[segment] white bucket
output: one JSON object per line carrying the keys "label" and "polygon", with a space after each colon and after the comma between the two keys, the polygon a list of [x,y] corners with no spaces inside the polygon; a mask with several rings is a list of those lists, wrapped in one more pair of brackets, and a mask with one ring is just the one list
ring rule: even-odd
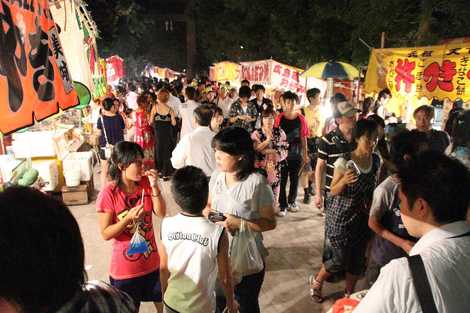
{"label": "white bucket", "polygon": [[70,169],[72,170],[64,171],[64,174],[65,182],[68,187],[75,187],[80,185],[80,178],[81,174],[80,169]]}

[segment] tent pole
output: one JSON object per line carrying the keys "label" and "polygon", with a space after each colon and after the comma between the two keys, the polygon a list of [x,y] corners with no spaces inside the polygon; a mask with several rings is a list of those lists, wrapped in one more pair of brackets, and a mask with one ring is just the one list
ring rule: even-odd
{"label": "tent pole", "polygon": [[0,131],[0,154],[6,154],[6,150],[4,144],[3,134]]}

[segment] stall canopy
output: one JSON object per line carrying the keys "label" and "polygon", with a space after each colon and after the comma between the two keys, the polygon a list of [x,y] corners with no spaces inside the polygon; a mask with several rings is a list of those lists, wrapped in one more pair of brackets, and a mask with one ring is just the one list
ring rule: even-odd
{"label": "stall canopy", "polygon": [[250,62],[241,62],[242,71],[241,74],[241,79],[247,79],[253,84],[262,84],[277,89],[289,90],[301,94],[305,94],[305,79],[299,76],[303,70],[292,66],[283,64],[274,60],[271,59],[265,60]]}
{"label": "stall canopy", "polygon": [[343,80],[352,80],[359,77],[359,72],[357,68],[350,64],[343,62],[329,61],[331,62],[322,62],[315,64],[305,71],[302,75],[307,78],[312,77],[325,80],[329,78],[333,78]]}
{"label": "stall canopy", "polygon": [[61,109],[66,109],[77,105],[79,101],[73,86],[57,29],[49,9],[48,0],[33,0],[25,2],[17,1],[8,2],[2,1],[0,5],[0,36],[1,40],[0,49],[0,131],[5,134],[33,124],[34,120],[42,120],[56,113]]}

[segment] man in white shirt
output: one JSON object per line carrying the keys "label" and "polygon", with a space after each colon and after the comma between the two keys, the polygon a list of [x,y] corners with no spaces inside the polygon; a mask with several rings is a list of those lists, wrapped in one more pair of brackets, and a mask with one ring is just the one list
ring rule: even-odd
{"label": "man in white shirt", "polygon": [[131,84],[129,86],[129,91],[126,96],[126,100],[127,106],[128,108],[134,111],[138,109],[137,100],[138,94],[134,91],[136,91],[136,89],[135,85]]}
{"label": "man in white shirt", "polygon": [[228,86],[224,85],[220,87],[219,91],[219,95],[217,99],[217,105],[222,109],[224,117],[228,117],[231,105],[235,100],[229,97],[227,93],[227,87]]}
{"label": "man in white shirt", "polygon": [[410,312],[438,312],[443,313],[470,312],[470,227],[465,221],[470,202],[470,172],[461,163],[435,151],[427,151],[412,159],[399,169],[400,186],[399,190],[400,210],[403,223],[409,234],[420,239],[409,252],[411,257],[393,260],[382,269],[378,279],[354,311],[356,313],[372,312],[376,313],[397,312],[403,313]]}
{"label": "man in white shirt", "polygon": [[216,166],[214,151],[212,147],[212,138],[216,135],[209,128],[213,113],[209,106],[205,105],[199,105],[194,111],[194,122],[198,125],[195,130],[181,138],[180,142],[177,145],[172,154],[171,162],[174,168],[178,169],[188,165],[195,166],[201,168],[208,177],[210,177]]}
{"label": "man in white shirt", "polygon": [[180,113],[182,121],[181,133],[181,137],[182,137],[191,132],[195,129],[193,121],[194,110],[200,105],[195,101],[196,95],[196,89],[188,85],[185,90],[185,94],[187,101],[180,105]]}
{"label": "man in white shirt", "polygon": [[168,104],[176,113],[178,118],[179,116],[180,118],[180,110],[181,102],[179,98],[175,96],[171,93],[170,92],[169,102],[168,100]]}

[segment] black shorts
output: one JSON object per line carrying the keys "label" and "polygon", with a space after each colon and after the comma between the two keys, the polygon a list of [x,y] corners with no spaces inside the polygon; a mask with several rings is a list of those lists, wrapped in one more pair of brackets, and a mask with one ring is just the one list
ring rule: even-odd
{"label": "black shorts", "polygon": [[325,241],[323,255],[323,263],[327,272],[332,273],[337,273],[344,272],[352,274],[352,275],[361,276],[365,273],[366,267],[366,252],[368,241],[364,240],[354,245],[339,248],[337,247],[333,247],[327,237],[325,237]]}
{"label": "black shorts", "polygon": [[138,306],[142,302],[162,302],[162,295],[160,281],[160,277],[159,270],[158,270],[142,276],[128,279],[117,280],[110,277],[110,284],[120,290],[126,292],[130,296],[131,296]]}

